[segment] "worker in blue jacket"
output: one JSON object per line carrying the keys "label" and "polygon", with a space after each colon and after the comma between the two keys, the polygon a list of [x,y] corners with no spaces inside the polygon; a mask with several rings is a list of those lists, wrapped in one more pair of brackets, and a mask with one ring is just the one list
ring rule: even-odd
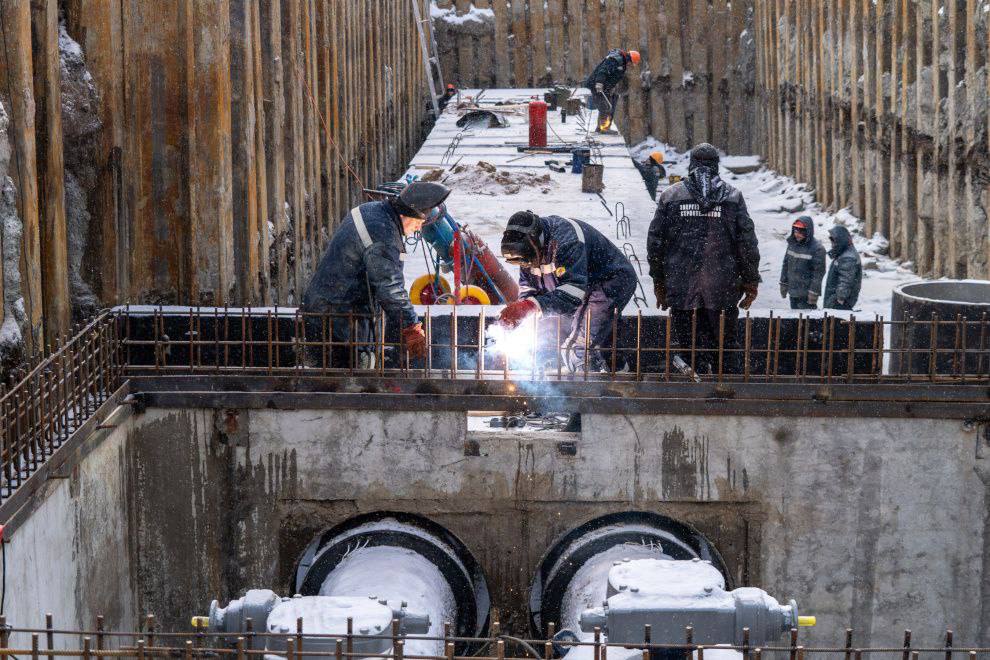
{"label": "worker in blue jacket", "polygon": [[[405,238],[420,230],[425,222],[439,217],[441,206],[451,191],[440,183],[414,182],[404,188],[400,194],[386,200],[366,203],[352,209],[342,221],[307,286],[302,299],[306,313],[332,314],[332,337],[334,342],[353,342],[356,346],[347,347],[347,365],[373,369],[375,361],[372,339],[375,328],[371,321],[383,310],[389,323],[400,326],[404,350],[413,358],[425,356],[427,347],[423,327],[409,299],[404,280]],[[307,341],[324,341],[324,317],[310,316],[307,320]],[[354,314],[353,340],[349,319],[347,314]]]}
{"label": "worker in blue jacket", "polygon": [[588,357],[589,368],[598,371],[606,369],[607,364],[600,348],[611,345],[612,322],[633,297],[638,280],[636,273],[626,256],[606,237],[584,222],[552,215],[541,217],[530,211],[521,211],[511,217],[502,238],[501,251],[507,262],[520,267],[520,298],[505,307],[500,316],[500,324],[512,329],[533,315],[557,315],[570,320],[569,334],[560,347],[571,370],[584,368],[586,343],[590,349]]}

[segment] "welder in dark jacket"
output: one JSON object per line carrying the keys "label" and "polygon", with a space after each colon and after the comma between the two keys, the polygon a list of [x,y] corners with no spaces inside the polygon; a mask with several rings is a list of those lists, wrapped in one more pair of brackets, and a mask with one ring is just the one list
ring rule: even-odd
{"label": "welder in dark jacket", "polygon": [[500,316],[501,325],[511,328],[518,326],[528,317],[535,315],[556,315],[567,318],[570,323],[569,332],[561,347],[568,365],[573,370],[584,368],[586,343],[589,348],[588,367],[597,371],[605,369],[607,364],[600,350],[601,346],[611,346],[612,320],[628,303],[634,294],[638,279],[635,271],[627,258],[608,238],[584,222],[552,215],[541,217],[529,210],[512,215],[503,236],[501,250],[507,262],[520,267],[520,299],[506,306]]}
{"label": "welder in dark jacket", "polygon": [[[370,343],[374,326],[369,320],[383,310],[389,323],[397,323],[401,329],[404,348],[411,357],[422,357],[426,351],[425,334],[405,288],[403,265],[405,254],[405,238],[420,230],[426,220],[439,216],[440,208],[451,190],[438,183],[412,182],[397,196],[388,200],[365,203],[351,210],[335,232],[303,295],[305,312],[321,314],[332,312],[334,316],[307,318],[307,341],[323,341],[324,321],[329,326],[332,317],[332,336],[334,342]],[[352,364],[356,351],[359,367],[374,367],[374,347],[360,345],[353,351],[348,351],[348,364]],[[348,317],[338,315],[355,314],[353,340]]]}
{"label": "welder in dark jacket", "polygon": [[816,309],[825,273],[825,249],[814,237],[814,222],[809,216],[802,216],[794,221],[790,235],[787,240],[787,248],[780,276],[780,290],[782,298],[790,298],[791,309]]}
{"label": "welder in dark jacket", "polygon": [[[724,317],[724,345],[727,350],[737,348],[736,329],[739,308],[748,309],[756,297],[760,276],[759,271],[760,255],[754,226],[741,193],[718,177],[719,154],[712,145],[705,143],[695,147],[691,152],[688,178],[664,190],[660,196],[656,213],[649,230],[647,244],[648,260],[659,307],[670,310],[674,339],[681,349],[692,346],[692,328],[696,322],[695,348],[712,350],[718,346],[720,323]],[[716,366],[715,352],[704,351],[696,356],[695,371],[703,372]],[[734,354],[726,354],[723,367],[732,371],[736,360]]]}
{"label": "welder in dark jacket", "polygon": [[846,228],[842,226],[836,226],[829,230],[829,237],[832,244],[828,254],[832,261],[829,267],[825,290],[824,307],[843,310],[852,310],[857,302],[862,282],[862,266],[860,257],[853,244],[851,236]]}
{"label": "welder in dark jacket", "polygon": [[586,80],[585,85],[592,93],[592,109],[599,110],[599,119],[597,132],[605,132],[609,130],[615,113],[620,92],[624,91],[626,71],[629,64],[638,65],[641,59],[639,52],[634,50],[628,52],[620,49],[611,49],[606,56],[595,68]]}

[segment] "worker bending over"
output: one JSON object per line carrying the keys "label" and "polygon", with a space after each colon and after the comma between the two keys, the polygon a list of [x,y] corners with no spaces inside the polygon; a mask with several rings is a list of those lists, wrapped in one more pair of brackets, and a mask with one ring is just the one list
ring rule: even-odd
{"label": "worker bending over", "polygon": [[619,95],[627,90],[626,73],[629,64],[636,65],[640,64],[640,53],[634,50],[628,51],[617,49],[611,49],[606,56],[595,68],[586,80],[586,86],[592,93],[592,109],[597,109],[599,113],[597,132],[602,133],[609,131],[616,111]]}
{"label": "worker bending over", "polygon": [[[715,352],[721,339],[726,350],[738,348],[736,326],[740,308],[748,309],[756,297],[760,276],[759,272],[760,256],[754,224],[748,213],[742,194],[719,178],[719,153],[712,145],[703,142],[691,151],[688,178],[668,188],[660,195],[655,216],[649,228],[647,243],[648,261],[658,303],[662,310],[670,308],[673,337],[680,349],[693,348],[703,351],[695,356],[694,370],[699,373],[713,373],[718,364]],[[728,371],[736,370],[737,353],[725,353],[723,367]],[[720,335],[720,324],[724,313],[724,333]]]}
{"label": "worker bending over", "polygon": [[569,319],[569,333],[561,348],[568,367],[573,371],[582,369],[587,358],[590,370],[608,370],[600,347],[611,344],[612,319],[623,310],[634,294],[638,278],[628,259],[609,239],[584,222],[552,215],[541,217],[529,210],[512,215],[504,232],[501,245],[502,256],[510,263],[520,267],[520,299],[506,306],[500,315],[500,324],[512,329],[533,315],[556,315]]}
{"label": "worker bending over", "polygon": [[[383,201],[368,202],[351,210],[336,231],[303,295],[305,312],[324,314],[332,311],[332,337],[334,342],[353,343],[344,347],[348,366],[371,369],[376,365],[372,338],[377,329],[370,321],[384,311],[388,322],[398,324],[401,329],[403,348],[413,358],[425,356],[427,350],[424,330],[406,292],[403,270],[405,239],[421,229],[426,221],[440,217],[440,207],[451,192],[447,187],[437,183],[412,182],[399,195]],[[323,317],[307,317],[307,340],[325,341]],[[339,314],[355,313],[353,332],[348,318]],[[335,366],[340,366],[340,351],[335,351]]]}
{"label": "worker bending over", "polygon": [[659,182],[667,176],[666,170],[663,165],[664,159],[663,153],[659,151],[655,151],[650,154],[648,159],[645,163],[641,163],[633,158],[633,162],[639,171],[644,180],[651,199],[656,200]]}

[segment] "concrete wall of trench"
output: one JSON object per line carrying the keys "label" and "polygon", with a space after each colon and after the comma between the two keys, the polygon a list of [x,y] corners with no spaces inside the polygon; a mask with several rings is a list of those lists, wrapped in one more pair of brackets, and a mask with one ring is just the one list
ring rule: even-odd
{"label": "concrete wall of trench", "polygon": [[84,515],[66,513],[85,504],[55,488],[11,540],[14,556],[51,540],[24,531],[43,515],[73,530],[46,555],[53,566],[66,562],[73,567],[31,584],[35,596],[8,592],[8,619],[62,609],[67,579],[79,590],[74,607],[81,623],[109,610],[114,589],[129,594],[118,624],[135,625],[139,613],[154,612],[167,628],[186,628],[190,614],[204,613],[212,598],[230,598],[254,586],[289,593],[294,562],[315,534],[358,513],[379,510],[415,511],[445,525],[465,542],[486,571],[494,602],[512,630],[524,633],[527,590],[538,560],[557,536],[596,515],[630,509],[657,511],[695,526],[718,546],[738,586],[759,585],[779,598],[797,598],[803,612],[818,615],[819,626],[806,634],[806,644],[839,645],[846,627],[854,628],[856,645],[898,645],[904,628],[911,628],[917,643],[938,644],[947,627],[955,631],[957,645],[986,643],[990,622],[990,518],[987,514],[990,453],[985,427],[949,420],[839,419],[781,417],[585,415],[583,434],[469,432],[463,412],[151,409],[130,418],[95,452],[79,466],[81,484],[116,475],[120,500],[107,505],[123,577],[108,571],[86,573],[87,553],[100,547],[57,550],[89,523]]}

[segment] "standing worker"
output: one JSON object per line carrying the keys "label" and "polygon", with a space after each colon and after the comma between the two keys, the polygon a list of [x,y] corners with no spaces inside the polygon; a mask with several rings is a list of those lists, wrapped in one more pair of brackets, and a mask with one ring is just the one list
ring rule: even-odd
{"label": "standing worker", "polygon": [[[378,328],[370,322],[383,310],[389,322],[399,324],[404,349],[413,359],[425,356],[427,348],[424,330],[412,305],[405,287],[403,268],[405,253],[405,238],[420,230],[428,219],[433,220],[441,215],[441,206],[452,191],[439,183],[412,182],[398,195],[383,201],[368,202],[351,210],[336,231],[303,295],[305,312],[321,314],[332,313],[332,341],[347,344],[347,366],[372,369],[376,364],[372,335]],[[323,318],[310,316],[307,320],[307,340],[312,341],[322,338]],[[353,333],[348,317],[340,314],[354,314]]]}
{"label": "standing worker", "polygon": [[569,334],[561,346],[568,367],[573,371],[581,370],[587,358],[589,370],[607,371],[607,363],[601,351],[602,346],[610,344],[613,318],[626,306],[634,294],[638,278],[629,260],[608,238],[584,222],[552,215],[541,217],[530,211],[521,211],[511,217],[502,237],[501,251],[507,262],[520,267],[520,298],[503,309],[499,323],[510,329],[518,326],[528,317],[535,315],[556,315],[570,319]]}
{"label": "standing worker", "polygon": [[628,51],[617,49],[612,49],[587,78],[585,85],[592,93],[593,108],[599,110],[599,119],[597,132],[602,133],[608,132],[611,126],[620,93],[624,93],[629,88],[626,79],[626,71],[629,64],[638,65],[641,59],[640,53],[634,50]]}
{"label": "standing worker", "polygon": [[845,227],[837,225],[830,229],[829,236],[831,243],[831,248],[828,253],[832,260],[829,267],[825,290],[824,307],[843,310],[852,310],[858,300],[862,282],[862,266],[860,257],[853,244],[851,236]]}
{"label": "standing worker", "polygon": [[667,176],[666,171],[663,165],[664,157],[660,151],[655,151],[650,154],[648,159],[645,163],[641,163],[633,159],[635,165],[643,178],[652,199],[656,201],[659,182]]}
{"label": "standing worker", "polygon": [[787,240],[787,248],[780,276],[780,293],[783,298],[790,298],[791,309],[817,309],[817,303],[821,293],[822,281],[825,274],[825,249],[818,240],[814,238],[814,224],[810,216],[801,216],[792,223],[791,233]]}
{"label": "standing worker", "polygon": [[[719,178],[719,153],[712,145],[703,142],[691,151],[688,177],[665,190],[660,196],[655,216],[650,226],[647,243],[648,261],[658,303],[661,309],[670,309],[674,340],[681,349],[693,346],[702,350],[694,364],[697,373],[711,373],[717,365],[717,358],[713,352],[722,340],[725,349],[737,349],[736,326],[740,308],[748,310],[758,294],[760,256],[754,224],[748,213],[742,194]],[[726,353],[727,371],[735,368],[735,353]],[[720,323],[724,313],[724,335],[719,336]]]}

